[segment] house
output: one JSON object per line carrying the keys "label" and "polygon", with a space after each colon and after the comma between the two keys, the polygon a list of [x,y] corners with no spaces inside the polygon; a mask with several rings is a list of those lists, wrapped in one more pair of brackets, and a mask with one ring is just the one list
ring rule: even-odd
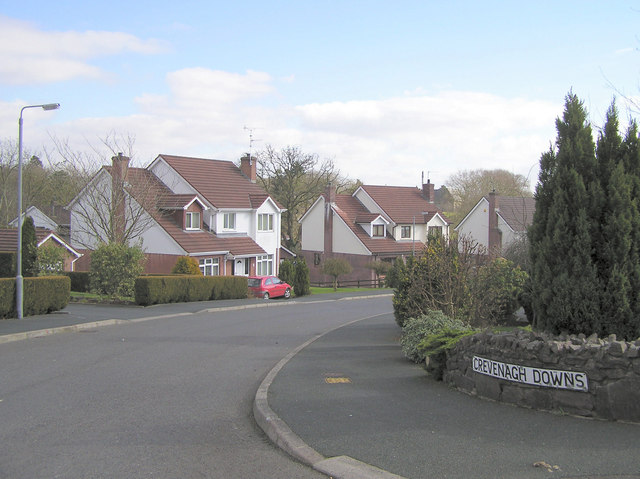
{"label": "house", "polygon": [[461,236],[465,236],[473,239],[489,253],[498,255],[507,248],[515,241],[526,235],[527,229],[532,223],[535,210],[535,199],[531,197],[513,196],[500,196],[493,191],[487,195],[483,196],[455,228],[456,232]]}
{"label": "house", "polygon": [[[103,167],[68,206],[71,213],[71,244],[75,247],[91,250],[100,242],[121,241],[132,243],[140,241],[146,256],[145,273],[169,273],[179,256],[194,256],[197,260],[204,275],[225,275],[276,274],[279,265],[281,217],[283,210],[256,182],[256,159],[248,156],[241,158],[240,167],[229,161],[177,156],[161,154],[145,168],[129,167],[129,158],[119,155],[112,159],[112,165]],[[82,266],[86,270],[90,266],[85,262]]]}
{"label": "house", "polygon": [[[45,208],[46,212],[34,206],[29,206],[23,214],[23,217],[32,217],[35,228],[44,228],[56,232],[57,235],[67,241],[69,240],[69,230],[70,216],[69,211],[60,206],[52,205],[48,208]],[[18,224],[18,219],[16,216],[9,224],[10,227],[17,228]]]}
{"label": "house", "polygon": [[343,280],[375,280],[375,274],[369,266],[372,262],[379,261],[393,262],[395,258],[411,255],[422,249],[429,236],[436,234],[448,237],[450,223],[434,203],[434,185],[428,181],[422,188],[366,185],[360,186],[352,195],[336,193],[335,188],[330,185],[325,193],[318,198],[299,220],[301,227],[301,252],[310,268],[310,280],[315,283],[329,280],[320,272],[323,261],[331,257],[344,258],[351,264],[353,272]]}
{"label": "house", "polygon": [[[35,228],[37,244],[37,247],[40,248],[46,245],[53,245],[62,249],[64,253],[63,256],[63,271],[75,271],[75,264],[82,254],[77,251],[62,238],[50,229],[37,227]],[[17,228],[9,228],[5,229],[0,229],[0,253],[8,253],[15,254],[17,250],[18,232]]]}

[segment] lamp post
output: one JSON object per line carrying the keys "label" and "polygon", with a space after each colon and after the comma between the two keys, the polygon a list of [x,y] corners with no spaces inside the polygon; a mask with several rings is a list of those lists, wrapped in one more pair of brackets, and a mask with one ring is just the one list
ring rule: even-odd
{"label": "lamp post", "polygon": [[18,169],[18,228],[17,251],[16,280],[16,306],[18,319],[23,319],[23,287],[22,264],[22,227],[23,223],[22,216],[22,146],[23,124],[23,113],[25,109],[34,108],[41,108],[46,111],[58,109],[61,105],[58,103],[52,103],[48,104],[44,104],[24,106],[20,111],[19,124],[19,140],[18,144],[19,148]]}

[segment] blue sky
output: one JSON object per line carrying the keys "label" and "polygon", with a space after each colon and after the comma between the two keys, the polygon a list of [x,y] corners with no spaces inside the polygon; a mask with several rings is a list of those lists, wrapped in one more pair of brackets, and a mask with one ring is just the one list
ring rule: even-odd
{"label": "blue sky", "polygon": [[[25,145],[34,150],[52,151],[51,136],[65,140],[81,151],[111,131],[136,138],[136,162],[142,166],[161,153],[236,160],[248,149],[248,133],[243,126],[254,128],[254,149],[292,145],[331,160],[345,174],[369,184],[419,185],[423,170],[437,186],[458,170],[498,167],[529,176],[535,185],[539,156],[555,138],[554,119],[562,113],[564,97],[571,88],[584,101],[595,127],[600,125],[616,89],[631,97],[640,97],[640,1],[447,2],[407,1],[152,2],[148,1],[26,1],[22,3],[0,0],[0,139],[15,138],[20,106],[56,101],[63,106],[56,112],[29,111],[25,116]],[[623,120],[629,115],[625,101],[617,100]]]}

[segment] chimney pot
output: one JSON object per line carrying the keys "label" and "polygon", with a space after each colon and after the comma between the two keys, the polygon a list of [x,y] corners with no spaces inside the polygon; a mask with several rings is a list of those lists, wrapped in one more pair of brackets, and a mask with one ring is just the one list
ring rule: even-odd
{"label": "chimney pot", "polygon": [[430,183],[430,179],[428,179],[426,185],[424,182],[423,185],[423,196],[426,201],[430,203],[435,203],[435,193],[434,184]]}

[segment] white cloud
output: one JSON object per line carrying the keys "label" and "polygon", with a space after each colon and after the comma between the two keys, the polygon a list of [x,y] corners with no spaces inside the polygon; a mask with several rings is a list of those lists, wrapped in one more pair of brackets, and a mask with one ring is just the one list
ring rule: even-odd
{"label": "white cloud", "polygon": [[131,52],[145,55],[158,53],[167,49],[163,43],[156,40],[142,40],[133,35],[120,32],[97,31],[75,32],[44,31],[29,23],[0,16],[0,83],[9,84],[38,84],[61,81],[76,78],[99,78],[107,75],[101,69],[88,63],[89,59]]}
{"label": "white cloud", "polygon": [[277,103],[281,98],[274,85],[278,80],[265,73],[249,71],[243,74],[195,68],[171,72],[167,76],[169,91],[166,95],[141,95],[135,99],[140,113],[125,117],[83,119],[59,127],[86,147],[85,139],[96,139],[113,130],[135,135],[139,163],[146,163],[160,153],[176,154],[235,160],[248,150],[249,134],[243,127],[254,128],[254,152],[270,144],[277,148],[298,145],[306,152],[319,154],[321,158],[331,158],[344,174],[370,184],[419,185],[422,171],[438,186],[452,174],[462,169],[499,168],[529,176],[533,187],[537,178],[537,165],[541,154],[555,137],[555,120],[562,112],[562,105],[520,98],[508,98],[476,92],[446,91],[435,94],[420,92],[381,100],[317,103],[296,106]]}

